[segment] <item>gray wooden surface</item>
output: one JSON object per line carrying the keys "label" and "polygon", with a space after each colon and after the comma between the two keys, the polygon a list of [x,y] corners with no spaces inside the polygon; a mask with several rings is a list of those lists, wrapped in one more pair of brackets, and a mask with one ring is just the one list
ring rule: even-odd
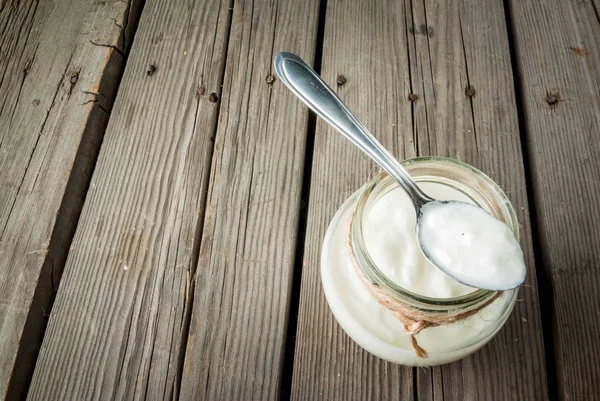
{"label": "gray wooden surface", "polygon": [[296,245],[308,115],[307,111],[280,81],[271,81],[273,58],[277,51],[287,50],[297,53],[310,62],[314,55],[318,10],[318,1],[277,0],[272,2],[241,0],[234,5],[223,90],[200,253],[196,274],[196,285],[190,332],[184,367],[181,400],[278,400],[281,376]]}
{"label": "gray wooden surface", "polygon": [[0,399],[18,397],[26,388],[33,366],[47,317],[85,193],[90,172],[92,170],[124,63],[123,54],[126,50],[125,34],[137,2],[132,7],[126,3],[53,1],[2,1],[0,12],[0,296]]}
{"label": "gray wooden surface", "polygon": [[[596,0],[559,1],[473,0],[453,1],[266,0],[126,1],[0,0],[0,386],[0,399],[61,400],[165,399],[206,400],[320,399],[359,400],[600,400],[598,282],[600,79],[600,3]],[[327,225],[341,203],[379,170],[321,120],[316,121],[277,79],[271,80],[273,55],[280,50],[292,51],[317,64],[324,77],[376,135],[399,159],[429,154],[454,157],[482,169],[504,188],[518,211],[529,274],[513,315],[492,342],[470,357],[442,367],[414,369],[384,362],[361,349],[338,327],[323,296],[319,272],[320,250]]]}
{"label": "gray wooden surface", "polygon": [[553,384],[559,400],[600,400],[600,312],[600,88],[600,2],[587,0],[574,2],[552,1],[536,1],[530,2],[510,1],[516,46],[517,64],[522,88],[524,117],[536,216],[541,259],[548,293],[544,300],[551,331],[546,333],[554,354],[556,369],[556,380]]}
{"label": "gray wooden surface", "polygon": [[[191,8],[188,4],[149,0],[145,5],[74,239],[29,391],[28,400],[172,399],[176,393],[185,341],[198,242],[198,225],[202,217],[219,101],[212,101],[219,96],[224,66],[227,37],[231,15],[228,2],[203,1]],[[198,95],[200,86],[205,87],[205,93]]]}
{"label": "gray wooden surface", "polygon": [[[500,399],[542,400],[547,398],[545,367],[524,173],[503,5],[501,1],[437,2],[394,2],[378,5],[357,2],[352,7],[343,1],[329,0],[327,6],[323,51],[322,75],[331,84],[342,73],[348,81],[336,90],[380,140],[400,158],[427,154],[454,157],[474,165],[488,174],[504,188],[517,209],[522,226],[522,244],[526,253],[529,272],[526,287],[522,288],[519,302],[508,323],[493,341],[479,352],[457,363],[432,369],[413,369],[387,363],[369,354],[354,343],[337,324],[326,303],[321,286],[319,267],[321,245],[326,228],[335,211],[346,198],[374,174],[373,165],[343,138],[321,121],[317,121],[306,242],[304,257],[293,382],[293,399],[322,400],[410,399],[413,395],[419,400],[477,400]],[[470,86],[475,89],[475,96],[467,97],[465,89]],[[415,104],[409,101],[410,92],[419,96]]]}

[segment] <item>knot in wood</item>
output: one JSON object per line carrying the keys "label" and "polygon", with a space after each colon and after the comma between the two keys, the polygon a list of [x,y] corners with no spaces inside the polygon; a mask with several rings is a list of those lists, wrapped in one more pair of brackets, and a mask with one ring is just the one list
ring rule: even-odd
{"label": "knot in wood", "polygon": [[209,100],[211,103],[215,103],[219,100],[218,95],[214,92],[212,92],[209,96]]}

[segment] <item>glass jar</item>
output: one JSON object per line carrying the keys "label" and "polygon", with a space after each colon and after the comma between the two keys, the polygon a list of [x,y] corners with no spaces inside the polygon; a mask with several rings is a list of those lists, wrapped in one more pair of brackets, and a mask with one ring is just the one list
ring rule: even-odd
{"label": "glass jar", "polygon": [[[326,233],[321,256],[321,275],[325,295],[336,320],[350,337],[366,350],[379,357],[395,363],[413,366],[430,366],[452,362],[471,354],[488,342],[504,324],[513,308],[517,297],[518,289],[500,292],[473,289],[471,293],[453,298],[436,298],[420,295],[400,286],[385,275],[375,263],[366,246],[363,234],[363,223],[376,203],[391,191],[398,188],[398,184],[384,173],[382,173],[355,193],[342,205],[332,220]],[[503,191],[487,176],[473,167],[453,159],[437,157],[423,157],[403,161],[403,165],[417,183],[433,183],[447,186],[459,192],[494,216],[508,225],[519,239],[519,227],[515,211]],[[419,320],[440,322],[444,324],[427,324],[413,336],[407,328],[406,321],[398,318],[397,310],[408,311],[419,316]],[[426,352],[420,353],[419,348]]]}

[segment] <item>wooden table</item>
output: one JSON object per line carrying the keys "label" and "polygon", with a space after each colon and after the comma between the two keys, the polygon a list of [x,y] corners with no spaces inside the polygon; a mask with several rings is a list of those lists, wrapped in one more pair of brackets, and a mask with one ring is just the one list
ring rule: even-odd
{"label": "wooden table", "polygon": [[[114,399],[243,400],[600,400],[600,0],[446,0],[403,1],[315,0],[129,1],[1,0],[0,15],[0,398],[8,400],[110,400]],[[447,366],[415,369],[384,362],[361,349],[337,325],[324,298],[319,275],[320,246],[328,223],[341,203],[376,172],[378,168],[332,129],[309,113],[273,75],[272,59],[281,49],[297,53],[313,65],[385,145],[400,159],[429,154],[452,157],[477,166],[504,187],[518,212],[529,273],[513,314],[494,340],[474,355]]]}

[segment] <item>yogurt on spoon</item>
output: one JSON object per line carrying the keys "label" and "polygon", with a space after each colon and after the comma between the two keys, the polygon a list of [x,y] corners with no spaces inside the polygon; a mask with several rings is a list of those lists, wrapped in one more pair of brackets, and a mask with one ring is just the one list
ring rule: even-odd
{"label": "yogurt on spoon", "polygon": [[522,249],[513,232],[506,224],[495,218],[479,207],[461,202],[452,202],[434,201],[426,204],[421,208],[417,233],[422,252],[436,267],[460,282],[478,288],[490,290],[506,290],[515,288],[524,282],[526,272]]}

